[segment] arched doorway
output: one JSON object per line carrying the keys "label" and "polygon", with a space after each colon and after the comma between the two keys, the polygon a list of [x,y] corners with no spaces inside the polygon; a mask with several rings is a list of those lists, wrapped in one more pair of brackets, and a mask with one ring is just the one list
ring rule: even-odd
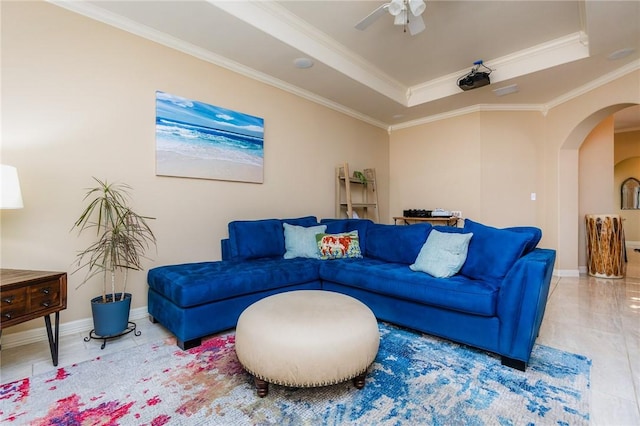
{"label": "arched doorway", "polygon": [[579,209],[579,148],[592,130],[602,121],[616,112],[637,104],[631,103],[619,103],[602,108],[590,114],[576,125],[560,147],[558,162],[558,226],[562,231],[562,238],[558,238],[558,252],[563,254],[565,265],[573,265],[571,269],[564,269],[564,275],[578,275],[580,244],[580,228],[582,224],[582,220]]}

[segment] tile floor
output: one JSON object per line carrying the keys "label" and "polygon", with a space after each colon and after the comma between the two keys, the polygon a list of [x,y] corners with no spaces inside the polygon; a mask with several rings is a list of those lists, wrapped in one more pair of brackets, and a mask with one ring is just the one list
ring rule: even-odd
{"label": "tile floor", "polygon": [[[575,278],[554,278],[551,292],[540,334],[537,343],[588,356],[592,359],[591,390],[591,425],[640,425],[640,253],[636,264],[629,264],[627,278],[615,280],[599,279],[586,276]],[[100,341],[83,342],[84,333],[61,337],[60,344],[59,367],[94,358],[100,355],[153,341],[160,340],[170,334],[162,327],[141,319],[137,324],[142,334],[136,337],[130,334],[115,341],[108,342],[105,350],[100,350]],[[53,369],[47,342],[43,341],[14,348],[2,349],[0,356],[0,382],[4,383]]]}

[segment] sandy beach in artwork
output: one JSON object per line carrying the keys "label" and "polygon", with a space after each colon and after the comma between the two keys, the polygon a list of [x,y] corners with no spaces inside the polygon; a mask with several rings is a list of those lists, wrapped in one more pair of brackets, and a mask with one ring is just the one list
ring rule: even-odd
{"label": "sandy beach in artwork", "polygon": [[264,121],[260,118],[161,92],[156,92],[156,174],[166,176],[263,183]]}
{"label": "sandy beach in artwork", "polygon": [[156,174],[164,176],[183,177],[250,182],[259,183],[263,183],[263,168],[258,165],[246,164],[220,159],[207,159],[192,157],[169,151],[157,151],[156,156]]}

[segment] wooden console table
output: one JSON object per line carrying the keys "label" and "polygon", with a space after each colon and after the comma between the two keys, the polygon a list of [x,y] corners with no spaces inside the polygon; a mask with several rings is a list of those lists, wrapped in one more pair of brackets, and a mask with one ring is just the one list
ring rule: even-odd
{"label": "wooden console table", "polygon": [[[44,317],[52,359],[54,367],[58,365],[59,315],[60,311],[66,309],[67,297],[67,274],[63,272],[57,272],[5,269],[0,269],[0,336],[4,328],[28,321],[40,317]],[[50,314],[55,313],[55,331],[52,330]]]}
{"label": "wooden console table", "polygon": [[459,218],[454,216],[449,217],[393,217],[395,225],[397,225],[399,220],[406,225],[408,225],[413,222],[413,223],[420,222],[426,222],[431,223],[435,225],[439,225],[456,226]]}

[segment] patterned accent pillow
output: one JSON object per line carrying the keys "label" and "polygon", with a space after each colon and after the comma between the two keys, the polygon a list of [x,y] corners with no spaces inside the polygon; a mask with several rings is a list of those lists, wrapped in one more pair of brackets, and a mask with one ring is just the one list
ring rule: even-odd
{"label": "patterned accent pillow", "polygon": [[320,259],[325,260],[345,258],[362,258],[361,249],[360,251],[358,231],[352,231],[350,232],[335,234],[326,234],[322,233],[316,235],[316,239],[319,251],[320,251]]}

